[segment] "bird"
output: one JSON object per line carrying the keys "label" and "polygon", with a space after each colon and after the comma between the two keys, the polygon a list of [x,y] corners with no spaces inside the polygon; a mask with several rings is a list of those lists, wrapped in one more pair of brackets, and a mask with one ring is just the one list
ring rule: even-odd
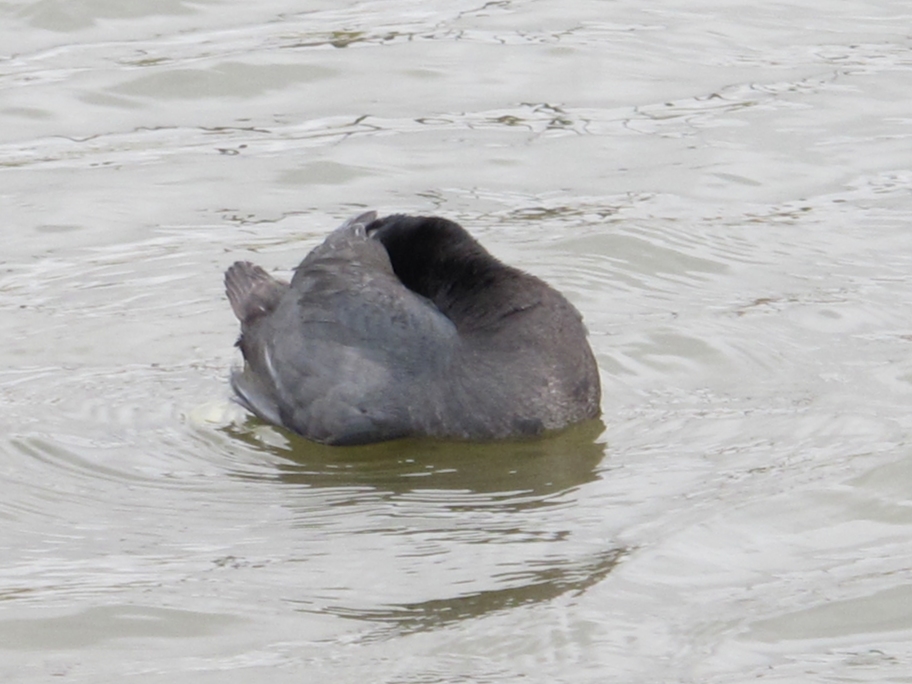
{"label": "bird", "polygon": [[599,416],[601,393],[599,373],[581,314],[562,294],[537,277],[497,260],[461,225],[442,217],[395,214],[380,218],[373,210],[348,219],[300,261],[288,283],[246,260],[233,263],[224,274],[227,297],[242,329],[238,342],[245,364],[232,372],[230,382],[237,402],[265,422],[286,428],[314,442],[332,445],[359,445],[404,438],[485,441],[532,437]]}

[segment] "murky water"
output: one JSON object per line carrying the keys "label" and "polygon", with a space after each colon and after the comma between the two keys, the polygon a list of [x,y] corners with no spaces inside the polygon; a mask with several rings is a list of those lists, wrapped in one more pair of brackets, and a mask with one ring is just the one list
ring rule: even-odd
{"label": "murky water", "polygon": [[[286,2],[41,0],[0,4],[0,329],[0,679],[7,681],[379,682],[912,681],[912,107],[912,13],[901,2],[863,2],[742,5],[684,0],[655,7],[633,2]],[[238,258],[288,270],[338,222],[362,208],[438,213],[463,222],[497,255],[551,281],[583,310],[602,371],[604,420],[538,441],[488,445],[409,442],[346,450],[322,448],[252,420],[229,401],[227,383],[237,326],[222,292],[222,271]]]}

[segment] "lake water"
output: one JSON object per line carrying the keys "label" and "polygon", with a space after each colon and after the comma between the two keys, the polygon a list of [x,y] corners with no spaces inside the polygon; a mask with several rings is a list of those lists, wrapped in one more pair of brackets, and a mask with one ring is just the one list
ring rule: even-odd
{"label": "lake water", "polygon": [[[7,682],[421,682],[912,682],[912,9],[889,0],[750,4],[691,0],[669,2],[400,0],[382,2],[13,0],[0,5],[0,506],[0,680]],[[241,358],[232,345],[239,329],[223,293],[222,271],[237,259],[287,271],[336,224],[363,209],[435,213],[460,221],[500,258],[551,281],[583,311],[603,376],[603,420],[537,441],[486,445],[401,442],[348,450],[322,448],[253,420],[230,401],[226,375]]]}

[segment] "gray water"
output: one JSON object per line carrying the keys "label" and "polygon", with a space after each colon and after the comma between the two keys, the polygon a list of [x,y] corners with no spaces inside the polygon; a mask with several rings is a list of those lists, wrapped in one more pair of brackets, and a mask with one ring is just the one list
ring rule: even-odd
{"label": "gray water", "polygon": [[[890,0],[794,3],[402,0],[356,2],[39,0],[0,3],[0,598],[0,680],[7,682],[494,682],[912,682],[912,10]],[[222,291],[222,272],[235,259],[287,271],[336,224],[363,209],[437,213],[462,222],[496,255],[553,283],[583,311],[603,376],[603,420],[534,442],[476,445],[404,442],[347,450],[322,448],[253,420],[228,399],[237,325]]]}

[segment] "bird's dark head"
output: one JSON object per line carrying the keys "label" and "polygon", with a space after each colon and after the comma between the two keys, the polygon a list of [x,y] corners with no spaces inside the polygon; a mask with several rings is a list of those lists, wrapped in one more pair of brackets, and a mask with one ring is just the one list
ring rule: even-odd
{"label": "bird's dark head", "polygon": [[367,234],[381,242],[388,253],[394,272],[406,287],[426,297],[436,300],[442,291],[448,291],[455,287],[470,287],[486,277],[492,269],[506,268],[486,251],[468,232],[455,222],[437,217],[421,217],[394,215],[376,220],[367,226]]}
{"label": "bird's dark head", "polygon": [[462,330],[477,329],[492,325],[514,312],[529,309],[538,303],[547,286],[539,280],[501,262],[491,255],[465,230],[454,222],[436,217],[415,217],[395,215],[372,222],[366,229],[369,236],[380,241],[386,249],[396,276],[407,288],[429,299]]}

